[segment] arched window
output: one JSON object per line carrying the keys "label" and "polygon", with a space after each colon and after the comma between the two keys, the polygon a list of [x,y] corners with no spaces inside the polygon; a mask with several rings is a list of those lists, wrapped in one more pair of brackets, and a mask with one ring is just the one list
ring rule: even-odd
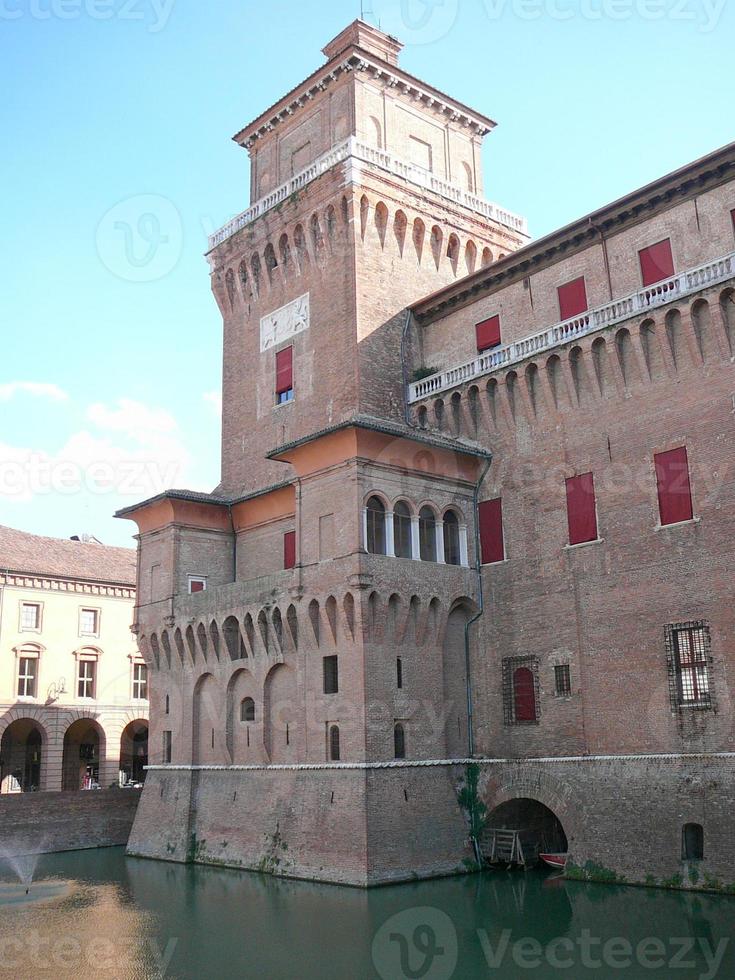
{"label": "arched window", "polygon": [[255,705],[254,700],[250,697],[246,697],[241,701],[240,712],[240,718],[242,722],[251,722],[255,721]]}
{"label": "arched window", "polygon": [[408,506],[405,502],[401,501],[395,505],[394,512],[394,534],[395,552],[398,557],[408,558],[412,558],[412,543],[411,514]]}
{"label": "arched window", "polygon": [[340,736],[339,727],[336,725],[332,725],[329,730],[329,761],[340,761]]}
{"label": "arched window", "polygon": [[382,555],[386,553],[386,530],[385,526],[386,512],[383,502],[377,497],[373,496],[367,501],[367,535],[366,546],[369,553]]}
{"label": "arched window", "polygon": [[516,722],[537,721],[534,674],[529,667],[518,667],[513,673],[513,684],[514,714]]}
{"label": "arched window", "polygon": [[406,747],[404,726],[398,721],[394,726],[394,757],[397,759],[405,759],[406,755]]}
{"label": "arched window", "polygon": [[444,524],[443,530],[445,562],[448,564],[457,565],[461,565],[460,535],[459,520],[455,512],[450,510],[445,513],[443,518]]}
{"label": "arched window", "polygon": [[419,525],[420,559],[426,561],[437,561],[436,544],[436,519],[433,510],[428,506],[424,506],[419,513]]}
{"label": "arched window", "polygon": [[683,826],[682,833],[682,860],[703,860],[704,844],[703,825],[696,823],[688,823]]}

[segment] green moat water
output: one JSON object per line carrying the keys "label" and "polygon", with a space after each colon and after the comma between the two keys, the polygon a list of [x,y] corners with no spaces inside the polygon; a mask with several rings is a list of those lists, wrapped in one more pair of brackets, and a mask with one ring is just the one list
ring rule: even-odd
{"label": "green moat water", "polygon": [[276,879],[224,869],[184,866],[128,858],[117,848],[44,856],[39,860],[34,887],[45,896],[33,903],[0,902],[0,974],[17,980],[83,978],[126,980],[211,980],[234,978],[373,978],[443,980],[488,977],[508,978],[595,977],[735,978],[735,898],[563,881],[543,872],[494,872],[365,891]]}

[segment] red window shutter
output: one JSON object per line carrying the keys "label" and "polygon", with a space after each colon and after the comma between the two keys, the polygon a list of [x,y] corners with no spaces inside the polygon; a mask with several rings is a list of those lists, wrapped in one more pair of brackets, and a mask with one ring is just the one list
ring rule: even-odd
{"label": "red window shutter", "polygon": [[283,539],[283,551],[284,569],[289,569],[294,567],[296,563],[296,538],[295,531],[289,531],[284,534]]}
{"label": "red window shutter", "polygon": [[639,257],[643,286],[650,286],[674,275],[674,267],[670,240],[666,239],[639,251]]}
{"label": "red window shutter", "polygon": [[661,525],[673,524],[692,519],[693,513],[686,446],[663,453],[655,454],[654,459],[656,473],[660,518]]}
{"label": "red window shutter", "polygon": [[503,561],[505,557],[503,531],[502,506],[502,497],[479,503],[480,542],[482,563],[485,564]]}
{"label": "red window shutter", "polygon": [[478,353],[500,345],[501,341],[500,322],[500,318],[498,314],[476,324],[476,341]]}
{"label": "red window shutter", "polygon": [[293,388],[293,347],[288,347],[276,353],[276,394],[280,394]]}
{"label": "red window shutter", "polygon": [[598,535],[594,483],[594,478],[592,472],[566,479],[566,489],[569,541],[571,545],[596,540]]}
{"label": "red window shutter", "polygon": [[537,720],[536,709],[535,688],[533,672],[528,667],[518,667],[513,674],[513,688],[515,721],[533,721]]}
{"label": "red window shutter", "polygon": [[557,287],[560,316],[560,320],[564,321],[580,315],[588,310],[585,280],[583,276]]}
{"label": "red window shutter", "polygon": [[192,580],[190,583],[190,592],[193,593],[204,591],[205,585],[204,581],[198,580]]}

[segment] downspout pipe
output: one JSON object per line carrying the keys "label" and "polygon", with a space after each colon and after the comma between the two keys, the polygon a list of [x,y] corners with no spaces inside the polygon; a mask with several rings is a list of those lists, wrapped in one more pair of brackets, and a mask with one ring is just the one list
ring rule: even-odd
{"label": "downspout pipe", "polygon": [[404,395],[403,401],[404,407],[404,420],[407,425],[415,426],[410,417],[409,396],[409,381],[408,376],[407,353],[408,335],[413,322],[413,312],[409,307],[406,312],[401,338],[401,353],[400,351],[402,374],[402,379]]}
{"label": "downspout pipe", "polygon": [[[481,553],[479,527],[479,498],[480,490],[492,462],[492,455],[488,454],[482,471],[474,489],[473,500],[473,508],[475,524],[475,564],[477,575],[478,601],[478,611],[472,618],[466,621],[464,628],[464,642],[466,685],[467,719],[468,731],[468,758],[474,758],[475,748],[473,725],[474,721],[470,645],[470,629],[484,614],[484,595],[482,575]],[[479,841],[471,828],[471,841],[478,868],[482,868],[483,860]]]}

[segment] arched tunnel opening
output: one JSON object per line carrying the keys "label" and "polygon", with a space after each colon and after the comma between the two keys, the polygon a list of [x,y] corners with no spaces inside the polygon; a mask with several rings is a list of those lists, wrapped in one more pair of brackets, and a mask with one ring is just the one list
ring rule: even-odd
{"label": "arched tunnel opening", "polygon": [[507,829],[529,831],[536,837],[540,851],[552,853],[566,853],[568,849],[568,840],[561,822],[551,809],[538,801],[530,798],[519,798],[507,801],[494,809],[489,813],[487,827],[491,829]]}

